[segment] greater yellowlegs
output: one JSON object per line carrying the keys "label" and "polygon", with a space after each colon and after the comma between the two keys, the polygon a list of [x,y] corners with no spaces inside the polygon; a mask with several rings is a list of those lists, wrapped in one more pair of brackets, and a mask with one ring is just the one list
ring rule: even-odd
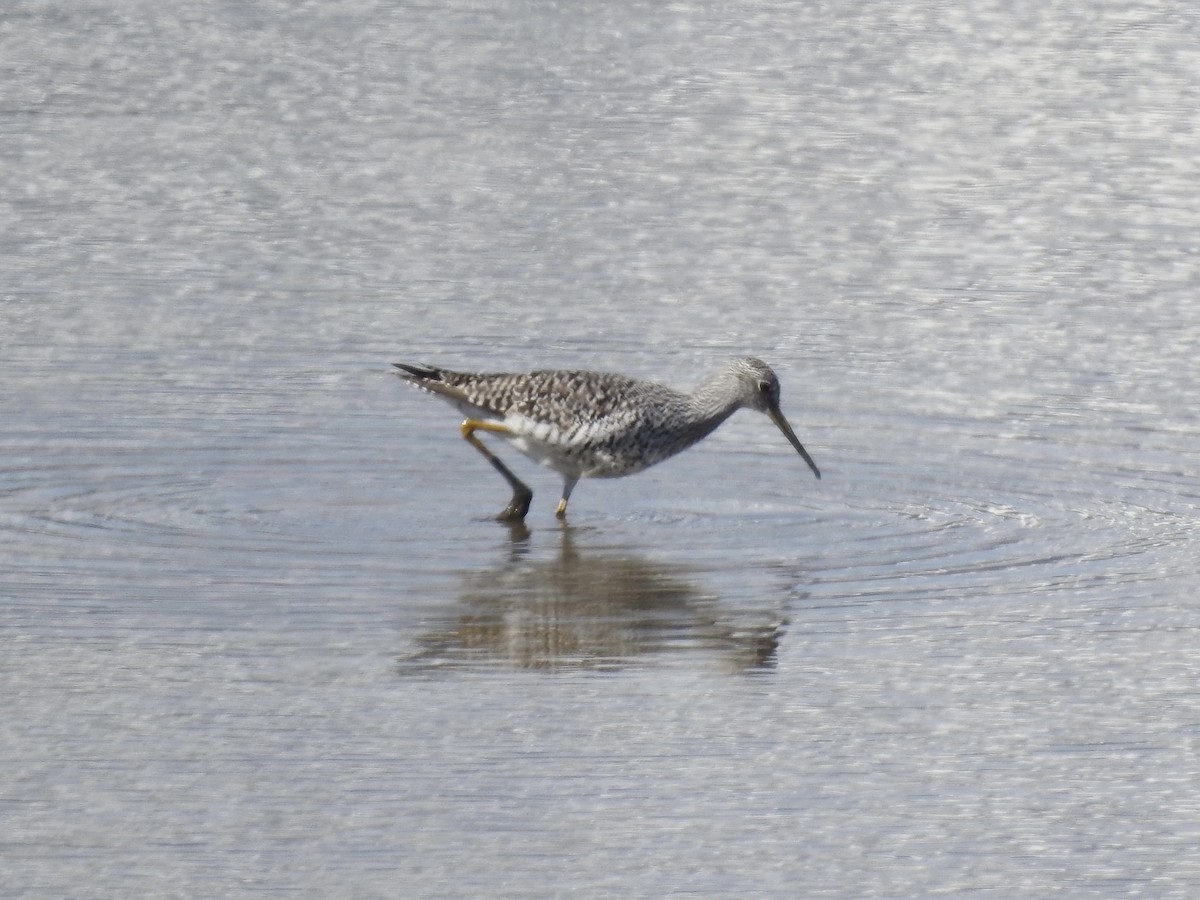
{"label": "greater yellowlegs", "polygon": [[468,373],[397,363],[403,380],[450,402],[467,417],[460,427],[463,437],[489,461],[513,488],[513,498],[498,518],[511,522],[525,519],[533,493],[475,434],[481,430],[504,436],[524,455],[562,474],[565,486],[555,514],[565,517],[568,500],[580,477],[618,477],[636,473],[697,443],[743,406],[762,412],[773,421],[819,479],[821,474],[779,408],[780,384],[772,369],[754,357],[733,359],[690,394],[621,375],[585,371],[547,370],[524,373]]}

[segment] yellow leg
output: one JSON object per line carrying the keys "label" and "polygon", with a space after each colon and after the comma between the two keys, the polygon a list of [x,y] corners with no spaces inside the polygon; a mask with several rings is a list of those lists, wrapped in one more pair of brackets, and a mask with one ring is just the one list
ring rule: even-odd
{"label": "yellow leg", "polygon": [[509,504],[501,513],[498,518],[503,521],[522,521],[527,514],[532,498],[532,491],[509,470],[505,464],[473,433],[478,430],[504,435],[511,435],[512,431],[501,423],[467,418],[461,425],[461,431],[464,438],[481,453],[506,480],[513,489],[513,496]]}
{"label": "yellow leg", "polygon": [[560,519],[565,519],[568,501],[572,491],[578,481],[577,477],[565,477],[563,492],[556,509],[556,516]]}

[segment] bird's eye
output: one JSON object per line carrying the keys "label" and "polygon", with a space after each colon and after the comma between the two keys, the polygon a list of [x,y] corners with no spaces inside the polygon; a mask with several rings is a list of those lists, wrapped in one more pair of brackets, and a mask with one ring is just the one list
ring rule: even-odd
{"label": "bird's eye", "polygon": [[765,394],[769,394],[771,390],[771,386],[770,382],[764,381],[758,383],[758,387],[761,393]]}

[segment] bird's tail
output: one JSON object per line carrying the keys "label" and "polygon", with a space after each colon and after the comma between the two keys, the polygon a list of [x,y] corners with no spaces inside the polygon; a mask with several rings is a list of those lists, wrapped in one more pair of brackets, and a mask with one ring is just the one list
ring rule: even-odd
{"label": "bird's tail", "polygon": [[426,366],[418,366],[401,363],[393,363],[394,367],[402,370],[409,374],[401,376],[407,380],[420,381],[441,381],[441,370]]}

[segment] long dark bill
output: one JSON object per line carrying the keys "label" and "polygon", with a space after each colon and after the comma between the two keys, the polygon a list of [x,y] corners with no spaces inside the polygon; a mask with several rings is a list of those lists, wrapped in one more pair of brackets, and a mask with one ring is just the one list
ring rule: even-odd
{"label": "long dark bill", "polygon": [[777,408],[769,409],[767,414],[805,461],[818,479],[822,477],[816,464],[801,443],[781,411]]}

